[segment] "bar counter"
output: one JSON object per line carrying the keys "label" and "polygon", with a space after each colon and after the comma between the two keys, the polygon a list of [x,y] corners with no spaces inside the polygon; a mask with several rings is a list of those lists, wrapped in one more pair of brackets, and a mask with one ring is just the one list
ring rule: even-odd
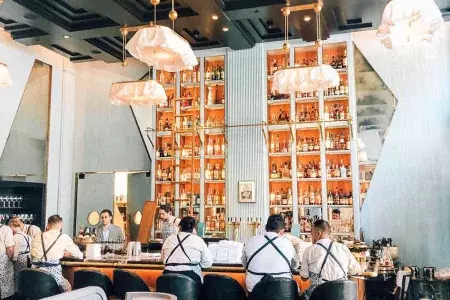
{"label": "bar counter", "polygon": [[[86,269],[91,269],[102,272],[112,279],[114,269],[124,269],[134,273],[143,279],[152,291],[156,290],[156,279],[162,274],[164,267],[163,263],[158,260],[134,260],[132,261],[124,259],[122,260],[118,259],[112,260],[108,259],[102,260],[86,260],[65,260],[61,261],[64,276],[73,286],[74,274],[77,270]],[[242,264],[228,264],[214,263],[211,268],[203,270],[203,275],[212,274],[218,274],[230,277],[236,280],[245,288],[245,270]],[[309,285],[309,282],[302,282],[299,273],[295,271],[294,278],[303,292]]]}

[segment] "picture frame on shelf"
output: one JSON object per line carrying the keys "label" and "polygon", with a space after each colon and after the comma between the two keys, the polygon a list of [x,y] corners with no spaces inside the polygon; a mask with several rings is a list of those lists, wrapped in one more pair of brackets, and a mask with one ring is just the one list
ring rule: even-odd
{"label": "picture frame on shelf", "polygon": [[255,190],[255,181],[239,181],[238,184],[238,202],[241,203],[256,203]]}

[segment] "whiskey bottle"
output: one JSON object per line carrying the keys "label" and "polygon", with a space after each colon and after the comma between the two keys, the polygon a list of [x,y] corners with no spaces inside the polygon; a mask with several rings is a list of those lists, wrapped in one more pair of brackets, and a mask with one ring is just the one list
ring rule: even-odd
{"label": "whiskey bottle", "polygon": [[287,199],[287,205],[288,205],[292,206],[293,204],[293,200],[291,188],[288,188]]}
{"label": "whiskey bottle", "polygon": [[220,164],[216,164],[214,168],[213,175],[213,180],[220,180],[219,165]]}
{"label": "whiskey bottle", "polygon": [[220,152],[221,148],[219,144],[218,139],[217,139],[214,144],[214,155],[217,156],[222,154]]}
{"label": "whiskey bottle", "polygon": [[157,176],[157,181],[162,181],[162,173],[161,164],[158,164],[157,174],[156,178]]}
{"label": "whiskey bottle", "polygon": [[276,194],[272,188],[272,192],[270,194],[270,205],[277,205],[275,204],[276,202]]}
{"label": "whiskey bottle", "polygon": [[225,80],[225,71],[223,66],[221,69],[220,78],[220,80]]}
{"label": "whiskey bottle", "polygon": [[331,139],[330,132],[327,132],[326,143],[325,141],[326,146],[326,150],[329,151],[332,149],[332,141]]}
{"label": "whiskey bottle", "polygon": [[211,138],[210,137],[208,142],[207,149],[207,155],[209,156],[213,156],[214,154],[214,147],[213,142]]}
{"label": "whiskey bottle", "polygon": [[350,136],[349,134],[347,139],[346,146],[346,150],[350,150],[351,148],[351,141]]}
{"label": "whiskey bottle", "polygon": [[205,179],[208,180],[212,180],[213,178],[213,173],[211,163],[210,165],[208,162],[207,167],[205,171]]}
{"label": "whiskey bottle", "polygon": [[343,178],[347,178],[347,170],[344,165],[343,162],[342,158],[341,160],[340,173],[340,177]]}
{"label": "whiskey bottle", "polygon": [[278,153],[280,152],[280,148],[279,135],[276,136],[275,145],[275,152]]}
{"label": "whiskey bottle", "polygon": [[315,195],[315,205],[321,205],[322,203],[322,199],[321,190],[319,189],[317,189]]}
{"label": "whiskey bottle", "polygon": [[226,174],[225,169],[225,165],[224,165],[221,172],[221,179],[224,180],[225,180],[225,176]]}

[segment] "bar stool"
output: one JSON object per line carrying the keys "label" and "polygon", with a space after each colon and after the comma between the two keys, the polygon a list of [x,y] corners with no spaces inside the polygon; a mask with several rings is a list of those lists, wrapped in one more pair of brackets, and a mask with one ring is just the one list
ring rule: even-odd
{"label": "bar stool", "polygon": [[200,289],[194,280],[185,275],[177,274],[163,274],[157,278],[156,287],[156,291],[158,292],[171,294],[176,296],[178,300],[200,300]]}
{"label": "bar stool", "polygon": [[107,297],[111,297],[113,294],[113,285],[111,280],[106,275],[101,272],[94,270],[79,270],[74,273],[74,285],[73,289],[75,290],[87,287],[94,286],[100,287],[105,293]]}
{"label": "bar stool", "polygon": [[266,280],[260,281],[253,289],[250,295],[250,300],[299,300],[298,288],[297,284],[294,280],[287,278],[271,278]]}
{"label": "bar stool", "polygon": [[19,275],[19,294],[20,296],[30,300],[35,300],[53,296],[57,295],[62,293],[54,277],[48,273],[44,271],[37,269],[26,269],[21,271]]}
{"label": "bar stool", "polygon": [[129,292],[150,292],[150,290],[146,283],[138,276],[131,272],[124,270],[119,269],[115,269],[113,273],[114,287],[114,295],[120,299],[125,299],[126,293]]}
{"label": "bar stool", "polygon": [[326,282],[318,286],[313,292],[311,296],[310,300],[357,300],[357,285],[354,281],[346,280],[344,281],[332,281]]}
{"label": "bar stool", "polygon": [[237,300],[247,300],[246,292],[240,284],[234,279],[230,277],[221,275],[209,274],[204,277],[203,290],[203,300],[226,300],[230,299]]}

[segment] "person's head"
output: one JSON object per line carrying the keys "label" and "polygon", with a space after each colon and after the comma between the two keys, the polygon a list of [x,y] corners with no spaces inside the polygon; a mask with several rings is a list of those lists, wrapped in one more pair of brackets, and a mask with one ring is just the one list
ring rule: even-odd
{"label": "person's head", "polygon": [[198,212],[194,212],[193,215],[193,216],[197,223],[199,220],[199,213]]}
{"label": "person's head", "polygon": [[273,232],[277,233],[281,235],[284,233],[285,224],[284,219],[280,214],[275,214],[270,216],[269,215],[265,228],[267,232]]}
{"label": "person's head", "polygon": [[161,207],[159,209],[159,218],[164,221],[167,221],[172,214],[172,209],[170,205],[166,204],[165,205],[161,205]]}
{"label": "person's head", "polygon": [[107,209],[105,209],[101,211],[100,216],[101,221],[103,226],[106,226],[112,223],[112,219],[113,215],[111,211]]}
{"label": "person's head", "polygon": [[49,217],[47,221],[47,228],[48,230],[52,230],[61,231],[63,226],[63,219],[58,215],[53,215]]}
{"label": "person's head", "polygon": [[22,231],[22,224],[23,224],[20,218],[16,216],[14,216],[9,220],[8,224],[11,228],[14,234],[15,234]]}
{"label": "person's head", "polygon": [[340,218],[340,210],[338,209],[333,209],[332,214],[332,219],[335,220],[339,220]]}
{"label": "person's head", "polygon": [[330,233],[330,227],[327,221],[323,220],[318,220],[314,222],[312,229],[312,239],[313,243],[315,243],[321,239],[326,238],[328,238]]}
{"label": "person's head", "polygon": [[180,228],[181,231],[184,232],[192,233],[195,228],[196,224],[194,217],[189,216],[185,216],[187,217],[182,218],[179,224]]}

